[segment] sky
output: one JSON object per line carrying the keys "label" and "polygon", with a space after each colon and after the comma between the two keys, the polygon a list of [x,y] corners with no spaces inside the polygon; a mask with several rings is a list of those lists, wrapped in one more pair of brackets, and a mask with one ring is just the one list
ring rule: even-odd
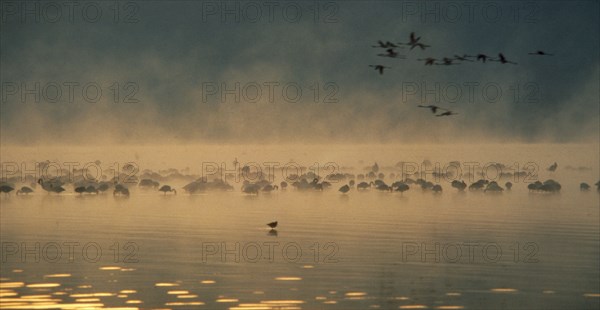
{"label": "sky", "polygon": [[[599,2],[595,1],[494,1],[476,2],[454,1],[249,1],[245,2],[189,1],[70,1],[20,2],[2,0],[0,19],[0,139],[3,144],[34,145],[40,144],[135,143],[439,143],[521,142],[532,143],[598,143],[600,132]],[[481,54],[497,57],[502,52],[514,64],[467,62],[449,66],[426,66],[419,59]],[[378,57],[385,50],[372,47],[379,40],[405,44],[413,31],[428,48],[396,48],[401,58]],[[434,104],[459,114],[440,118],[420,106]],[[391,66],[381,75],[368,65]],[[552,56],[528,55],[541,49]]]}

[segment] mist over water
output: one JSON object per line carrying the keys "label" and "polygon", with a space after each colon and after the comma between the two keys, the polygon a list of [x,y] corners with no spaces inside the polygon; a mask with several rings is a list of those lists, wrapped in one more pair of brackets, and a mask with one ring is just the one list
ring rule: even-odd
{"label": "mist over water", "polygon": [[[292,3],[302,12],[297,20],[283,14],[284,2],[271,19],[264,4],[256,3],[264,15],[254,23],[248,21],[248,4],[238,3],[238,14],[222,13],[236,8],[208,2],[168,3],[154,0],[150,2],[129,2],[128,19],[116,19],[109,4],[98,4],[105,14],[95,22],[65,16],[56,23],[43,22],[50,14],[42,15],[37,23],[20,15],[22,8],[5,5],[7,12],[3,21],[1,128],[3,143],[20,144],[86,143],[118,144],[167,142],[192,143],[282,143],[297,142],[385,143],[574,142],[594,142],[600,139],[598,95],[599,90],[598,35],[581,29],[598,29],[597,2],[573,2],[493,3],[501,13],[492,21],[482,6],[472,12],[458,4],[462,18],[447,20],[456,3],[431,2],[432,8],[406,1],[373,4],[364,2],[318,4]],[[423,66],[422,58],[484,53],[495,57],[501,52],[519,65],[467,62],[452,66]],[[378,51],[370,46],[380,39],[406,43],[410,32],[416,32],[431,47],[426,50],[398,49],[406,59],[391,59],[375,56]],[[433,118],[415,105],[436,104],[460,113],[453,118]],[[367,65],[379,63],[391,67],[381,77]],[[534,56],[527,54],[539,50],[550,51],[554,56]]]}
{"label": "mist over water", "polygon": [[1,1],[0,20],[0,309],[600,309],[600,98],[599,36],[597,31],[599,3],[592,1],[513,1],[470,3],[447,1],[258,2],[254,1],[125,1],[111,2]]}

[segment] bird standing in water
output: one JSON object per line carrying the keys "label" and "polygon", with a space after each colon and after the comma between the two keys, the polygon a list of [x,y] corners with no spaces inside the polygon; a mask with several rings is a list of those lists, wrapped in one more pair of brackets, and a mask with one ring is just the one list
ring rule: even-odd
{"label": "bird standing in water", "polygon": [[2,192],[8,195],[8,193],[9,193],[14,190],[14,188],[8,185],[4,185],[0,186],[0,192]]}
{"label": "bird standing in water", "polygon": [[165,196],[167,192],[172,192],[176,195],[177,193],[175,189],[173,189],[168,185],[164,185],[158,190],[164,193]]}
{"label": "bird standing in water", "polygon": [[350,191],[350,187],[347,185],[342,186],[339,190],[341,192],[345,194],[346,193]]}

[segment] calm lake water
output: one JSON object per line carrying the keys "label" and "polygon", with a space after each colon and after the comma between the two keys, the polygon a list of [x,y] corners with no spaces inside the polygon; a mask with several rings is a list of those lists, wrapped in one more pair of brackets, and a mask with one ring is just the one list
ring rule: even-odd
{"label": "calm lake water", "polygon": [[[4,195],[0,197],[2,255],[0,291],[2,309],[112,307],[150,309],[589,309],[600,308],[600,196],[593,185],[599,178],[599,145],[515,145],[449,146],[342,146],[288,147],[234,146],[116,147],[110,150],[99,148],[47,148],[39,150],[17,147],[2,149],[2,163],[40,160],[115,163],[135,162],[141,170],[175,168],[200,175],[202,162],[230,163],[236,158],[241,162],[297,162],[307,166],[334,162],[343,171],[361,173],[376,161],[387,175],[399,161],[420,163],[425,159],[443,166],[450,161],[514,164],[536,163],[539,180],[555,179],[563,185],[558,194],[530,193],[524,180],[514,181],[514,189],[497,194],[467,191],[461,194],[442,179],[443,193],[437,194],[413,186],[405,193],[351,190],[346,196],[336,190],[346,182],[339,182],[323,192],[289,189],[249,196],[240,192],[241,183],[233,183],[235,191],[187,195],[180,189],[186,182],[170,182],[179,192],[174,196],[130,186],[131,197],[115,197],[111,194],[77,195],[70,184],[62,195],[48,194],[39,187],[29,196]],[[269,231],[266,222],[279,221],[276,233]],[[579,191],[581,181],[593,186],[589,192]],[[554,173],[545,169],[556,161],[560,166]],[[275,180],[278,184],[282,175],[276,169]]]}

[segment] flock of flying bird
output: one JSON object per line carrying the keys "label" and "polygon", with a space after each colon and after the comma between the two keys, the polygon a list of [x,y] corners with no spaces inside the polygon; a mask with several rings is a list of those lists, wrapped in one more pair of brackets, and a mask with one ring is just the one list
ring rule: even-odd
{"label": "flock of flying bird", "polygon": [[[502,64],[508,64],[517,65],[518,63],[508,60],[501,51],[496,58],[486,55],[488,54],[478,53],[474,55],[463,54],[462,56],[456,54],[451,57],[444,57],[440,59],[431,57],[416,59],[419,61],[424,61],[425,66],[441,65],[445,66],[458,65],[464,62],[479,62],[483,63],[490,62],[498,62]],[[431,46],[426,44],[421,41],[421,36],[417,37],[412,31],[407,42],[394,43],[390,41],[386,41],[378,40],[376,45],[372,45],[373,48],[381,48],[386,52],[377,54],[377,56],[398,59],[406,59],[406,55],[400,55],[395,49],[409,47],[410,51],[417,47],[421,50],[425,50]],[[420,105],[417,107],[428,108],[435,114],[438,109],[445,112],[434,115],[439,117],[446,116],[457,115],[458,113],[433,105]],[[393,68],[380,64],[372,64],[368,65],[383,75],[385,70]],[[542,56],[553,56],[553,54],[547,53],[541,50],[528,53],[529,55]]]}

